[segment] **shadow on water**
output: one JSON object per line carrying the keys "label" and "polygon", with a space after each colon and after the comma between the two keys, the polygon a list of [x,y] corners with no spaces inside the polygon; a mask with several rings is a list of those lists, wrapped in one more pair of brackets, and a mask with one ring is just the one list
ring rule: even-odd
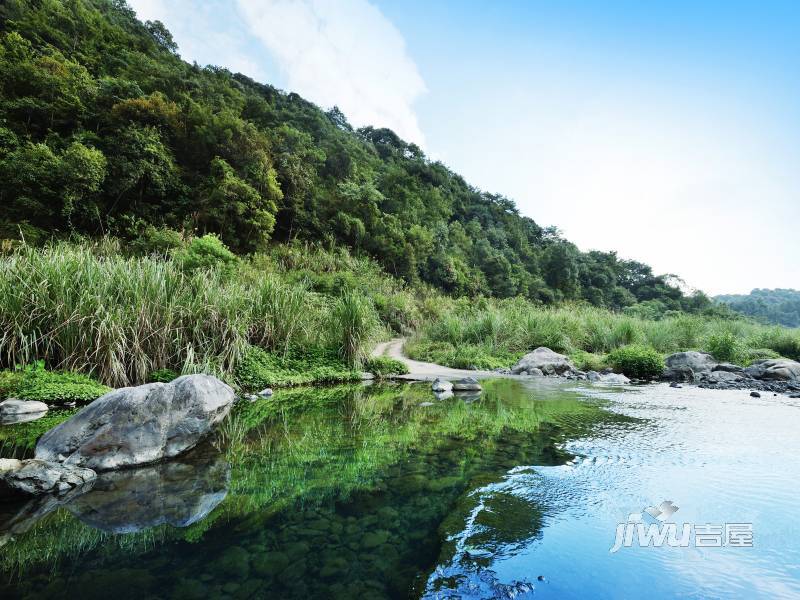
{"label": "shadow on water", "polygon": [[284,598],[409,598],[456,587],[471,571],[452,566],[467,559],[473,566],[510,552],[541,532],[543,506],[509,491],[516,483],[508,477],[534,465],[563,465],[575,457],[561,449],[564,441],[586,435],[604,422],[632,420],[602,409],[602,401],[587,401],[561,386],[498,379],[488,383],[480,398],[435,400],[426,385],[356,386],[278,392],[272,400],[241,406],[223,425],[213,448],[203,448],[178,461],[100,476],[91,490],[58,500],[35,501],[6,515],[5,541],[0,558],[2,597],[107,597],[110,588],[118,598],[254,598],[268,596]]}

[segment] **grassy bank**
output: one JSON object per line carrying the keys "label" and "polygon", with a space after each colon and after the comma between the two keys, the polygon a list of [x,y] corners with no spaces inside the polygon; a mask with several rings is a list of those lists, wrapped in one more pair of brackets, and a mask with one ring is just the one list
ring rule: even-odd
{"label": "grassy bank", "polygon": [[207,236],[160,245],[152,241],[146,248],[122,248],[112,239],[89,243],[61,243],[37,249],[22,245],[0,257],[0,368],[9,369],[38,362],[49,369],[91,376],[95,381],[68,376],[48,383],[46,372],[28,373],[28,391],[45,389],[47,394],[27,393],[26,399],[87,401],[64,396],[64,384],[86,390],[99,383],[114,387],[168,379],[181,373],[212,372],[244,391],[270,386],[357,381],[364,369],[383,375],[402,369],[399,364],[368,360],[369,351],[378,339],[400,334],[412,336],[407,348],[411,357],[455,367],[488,369],[512,366],[520,356],[541,345],[570,355],[580,369],[599,369],[616,364],[612,352],[623,347],[664,355],[686,349],[708,350],[720,360],[747,364],[759,358],[782,356],[800,360],[800,331],[761,325],[742,318],[672,313],[658,320],[579,304],[547,307],[525,300],[451,299],[422,286],[410,287],[384,273],[375,262],[340,251],[305,245],[280,245],[245,258],[234,256],[216,237]]}
{"label": "grassy bank", "polygon": [[259,254],[244,260],[234,256],[216,239],[206,235],[163,255],[128,256],[112,241],[88,244],[59,244],[42,249],[20,247],[0,259],[0,366],[8,369],[42,360],[48,368],[85,373],[112,387],[144,383],[163,373],[212,372],[236,384],[239,377],[248,386],[356,380],[373,342],[391,328],[402,330],[415,327],[421,320],[417,299],[370,262],[354,258],[345,252],[327,252],[313,248],[278,247],[272,254]]}
{"label": "grassy bank", "polygon": [[568,305],[557,307],[542,307],[520,299],[499,301],[481,300],[477,302],[455,301],[445,308],[438,319],[428,322],[405,348],[412,358],[435,362],[458,368],[493,368],[510,366],[524,354],[537,347],[544,346],[571,356],[580,369],[600,369],[610,364],[608,354],[619,348],[630,346],[650,348],[663,355],[693,349],[711,352],[719,360],[748,364],[758,359],[780,356],[800,360],[800,331],[761,325],[745,319],[728,319],[710,316],[679,314],[654,320],[582,305]]}

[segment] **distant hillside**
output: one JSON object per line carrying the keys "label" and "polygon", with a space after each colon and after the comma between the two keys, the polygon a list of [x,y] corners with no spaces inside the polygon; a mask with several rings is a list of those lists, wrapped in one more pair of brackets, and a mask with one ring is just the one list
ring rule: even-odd
{"label": "distant hillside", "polygon": [[715,300],[725,304],[735,311],[755,318],[761,321],[791,327],[800,327],[800,291],[791,289],[754,289],[749,295],[724,295],[716,296]]}

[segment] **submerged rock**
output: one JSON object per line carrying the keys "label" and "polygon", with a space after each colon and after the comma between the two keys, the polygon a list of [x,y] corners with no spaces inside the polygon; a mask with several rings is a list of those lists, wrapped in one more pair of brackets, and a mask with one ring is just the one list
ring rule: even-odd
{"label": "submerged rock", "polygon": [[543,375],[560,375],[577,371],[572,363],[566,356],[557,353],[546,347],[540,347],[535,350],[525,355],[520,360],[510,371],[514,374],[533,374],[536,370],[540,371]]}
{"label": "submerged rock", "polygon": [[481,391],[482,388],[478,380],[472,377],[466,377],[452,382],[452,389],[455,391]]}
{"label": "submerged rock", "polygon": [[432,383],[431,389],[435,392],[448,392],[453,390],[453,384],[449,381],[440,378],[436,378]]}
{"label": "submerged rock", "polygon": [[112,391],[96,400],[69,419],[43,435],[36,447],[35,458],[47,461],[57,461],[62,454],[64,465],[85,467],[100,471],[145,464],[176,456],[193,447],[204,437],[227,415],[234,401],[233,389],[217,379],[207,375],[185,375],[167,384],[155,383]]}
{"label": "submerged rock", "polygon": [[437,400],[442,401],[440,400],[445,400],[450,398],[454,395],[453,391],[449,390],[441,392],[438,392],[434,391],[434,395]]}
{"label": "submerged rock", "polygon": [[703,373],[700,377],[701,380],[711,383],[717,383],[717,384],[743,381],[746,378],[740,373],[720,370],[718,371],[713,371],[709,373]]}
{"label": "submerged rock", "polygon": [[49,494],[62,494],[83,486],[95,479],[96,473],[90,469],[36,459],[19,460],[13,459],[0,459],[0,482],[9,492],[32,495]]}
{"label": "submerged rock", "polygon": [[273,390],[270,388],[266,388],[259,392],[258,396],[265,398],[270,397],[273,395]]}

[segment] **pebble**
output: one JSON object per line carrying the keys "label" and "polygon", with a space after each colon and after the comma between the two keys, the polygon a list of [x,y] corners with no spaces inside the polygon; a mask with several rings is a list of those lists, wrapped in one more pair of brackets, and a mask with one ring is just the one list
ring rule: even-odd
{"label": "pebble", "polygon": [[755,398],[759,398],[761,397],[760,393],[756,392],[757,391],[752,391],[750,394],[751,397]]}

